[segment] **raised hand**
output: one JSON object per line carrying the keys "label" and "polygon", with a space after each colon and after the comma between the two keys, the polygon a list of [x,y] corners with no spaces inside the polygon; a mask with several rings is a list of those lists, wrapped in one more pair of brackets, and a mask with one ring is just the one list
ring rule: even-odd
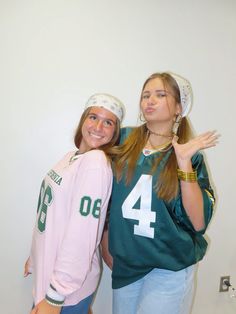
{"label": "raised hand", "polygon": [[190,161],[192,157],[197,151],[208,148],[216,146],[218,142],[218,140],[220,136],[216,131],[209,131],[195,137],[188,142],[184,144],[180,144],[177,142],[178,138],[177,136],[174,137],[172,141],[178,163],[180,163],[180,164],[185,161]]}

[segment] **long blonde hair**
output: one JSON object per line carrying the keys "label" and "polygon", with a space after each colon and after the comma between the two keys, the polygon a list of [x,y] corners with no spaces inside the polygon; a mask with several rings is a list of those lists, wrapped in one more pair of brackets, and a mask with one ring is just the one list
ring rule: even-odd
{"label": "long blonde hair", "polygon": [[[120,181],[124,175],[126,184],[130,183],[139,157],[149,137],[149,131],[145,123],[140,126],[135,128],[134,128],[121,146],[120,144],[119,150],[114,159],[114,169],[117,180]],[[162,199],[169,202],[177,196],[179,188],[177,174],[177,162],[174,150],[175,149],[171,148],[170,155],[160,173],[158,180],[155,185],[157,196]],[[165,73],[153,73],[145,82],[142,89],[141,95],[147,83],[151,80],[156,78],[160,78],[165,86],[167,85],[171,88],[172,93],[175,98],[177,103],[181,103],[179,89],[177,84],[170,74],[163,72]],[[181,122],[176,135],[179,137],[178,143],[186,143],[191,138],[193,133],[186,117],[184,117]],[[155,173],[159,164],[167,154],[167,152],[160,152],[160,157],[157,158],[151,169],[151,174]]]}

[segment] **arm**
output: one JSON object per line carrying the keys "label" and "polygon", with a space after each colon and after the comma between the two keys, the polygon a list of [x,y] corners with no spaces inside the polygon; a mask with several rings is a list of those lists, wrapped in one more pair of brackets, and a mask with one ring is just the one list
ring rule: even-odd
{"label": "arm", "polygon": [[31,310],[30,314],[60,314],[61,310],[61,307],[51,305],[48,303],[47,303],[45,299],[39,303]]}
{"label": "arm", "polygon": [[113,263],[113,259],[109,251],[108,246],[108,229],[105,229],[103,233],[103,235],[101,243],[101,249],[102,257],[107,266],[111,269],[112,269]]}
{"label": "arm", "polygon": [[66,228],[62,243],[58,251],[58,255],[55,264],[50,286],[47,293],[46,298],[58,304],[62,301],[69,295],[79,289],[83,284],[92,267],[93,260],[100,242],[105,219],[107,206],[111,191],[112,177],[111,169],[104,155],[101,151],[92,151],[85,154],[79,166],[72,192],[70,210],[68,218],[66,222],[67,228]]}
{"label": "arm", "polygon": [[[201,189],[198,182],[192,182],[180,181],[181,194],[182,198],[182,202],[188,216],[192,224],[196,231],[199,231],[205,228],[205,222],[203,200],[202,190]],[[186,172],[191,172],[194,170],[192,164],[191,159],[194,154],[199,150],[204,149],[215,146],[219,137],[214,131],[211,132],[207,132],[203,134],[196,137],[185,144],[177,144],[177,138],[175,137],[172,142],[174,147],[178,165],[180,169]]]}

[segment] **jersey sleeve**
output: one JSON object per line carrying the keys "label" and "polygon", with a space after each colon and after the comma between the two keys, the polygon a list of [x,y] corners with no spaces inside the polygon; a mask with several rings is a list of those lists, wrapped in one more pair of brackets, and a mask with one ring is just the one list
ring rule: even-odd
{"label": "jersey sleeve", "polygon": [[193,169],[197,171],[197,179],[202,193],[204,210],[205,228],[200,231],[195,231],[195,230],[183,206],[182,199],[180,193],[175,201],[174,208],[174,214],[176,215],[177,221],[183,225],[189,230],[195,233],[199,233],[204,234],[211,219],[213,212],[214,205],[215,201],[214,193],[212,188],[210,184],[209,177],[202,153],[198,153],[193,156],[192,161]]}
{"label": "jersey sleeve", "polygon": [[87,275],[91,269],[94,254],[100,242],[103,227],[105,219],[107,206],[111,192],[112,180],[112,172],[108,161],[102,151],[94,150],[87,153],[80,165],[76,177],[73,189],[73,195],[71,201],[71,206],[68,219],[68,224],[64,236],[62,244],[58,251],[59,253],[55,265],[53,274],[51,280],[51,284],[48,290],[46,297],[51,302],[59,304],[63,302],[66,297],[81,287],[86,279]]}

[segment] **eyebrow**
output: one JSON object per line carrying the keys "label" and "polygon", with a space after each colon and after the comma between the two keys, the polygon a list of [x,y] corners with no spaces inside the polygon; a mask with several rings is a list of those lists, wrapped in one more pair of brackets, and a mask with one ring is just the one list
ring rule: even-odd
{"label": "eyebrow", "polygon": [[[155,92],[169,92],[166,90],[162,89],[159,89],[155,90]],[[142,92],[144,93],[142,94],[147,93],[151,93],[149,92],[151,91],[147,90]]]}
{"label": "eyebrow", "polygon": [[88,116],[91,115],[95,115],[95,116],[100,118],[101,119],[110,121],[115,124],[117,123],[112,119],[110,118],[104,118],[99,116],[97,113],[89,112]]}

